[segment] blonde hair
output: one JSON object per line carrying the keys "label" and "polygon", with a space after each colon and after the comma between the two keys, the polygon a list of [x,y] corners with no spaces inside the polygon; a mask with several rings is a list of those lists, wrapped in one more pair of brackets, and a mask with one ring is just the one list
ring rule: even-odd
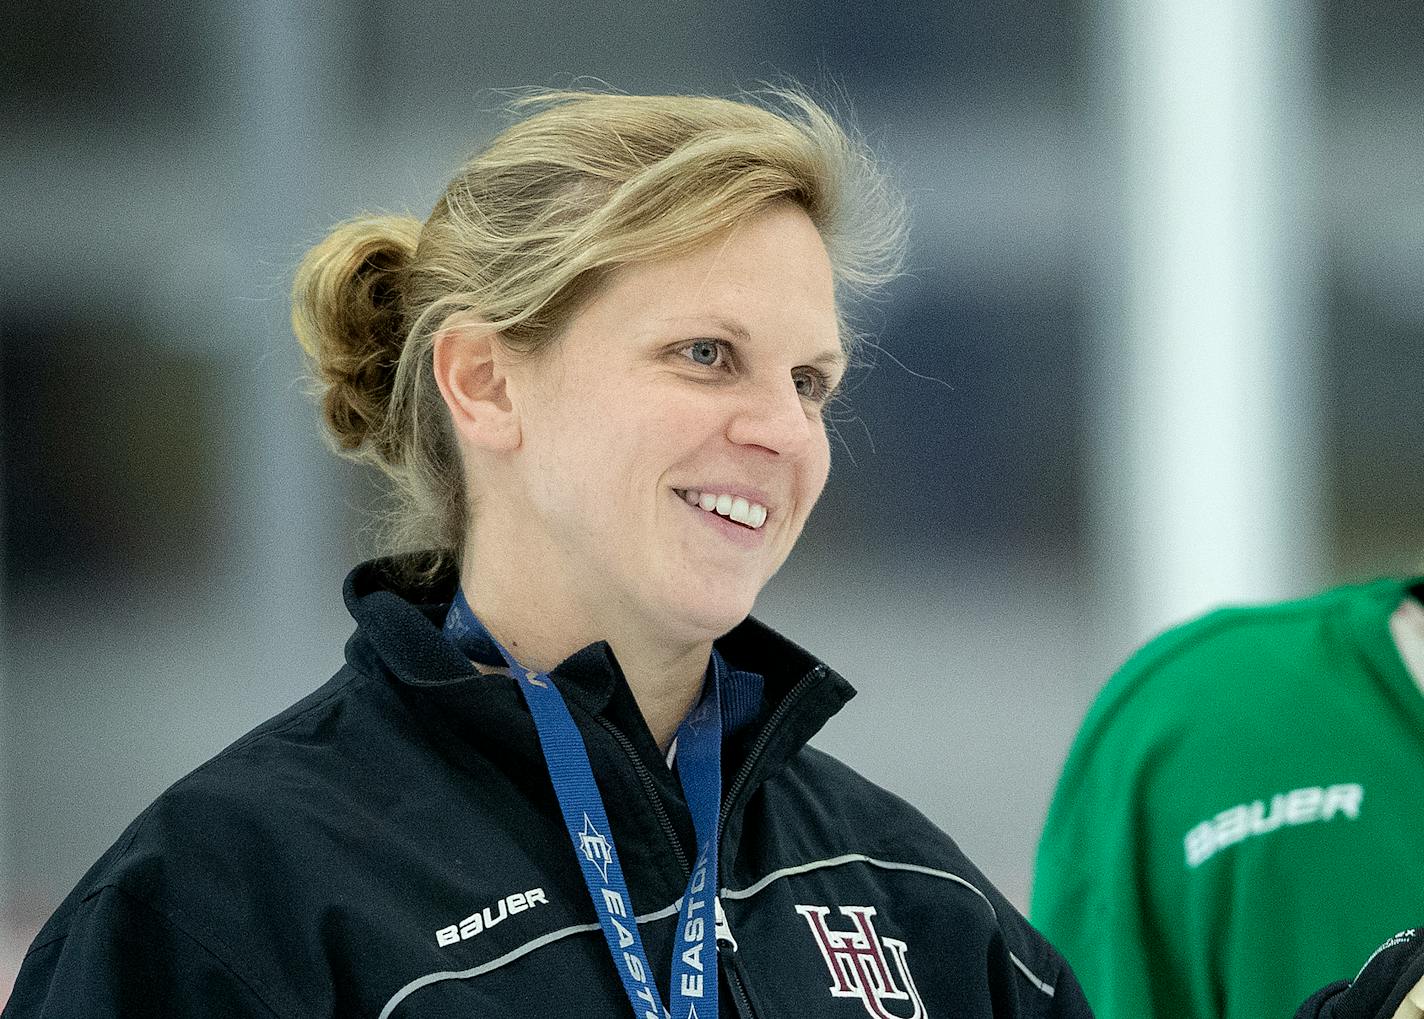
{"label": "blonde hair", "polygon": [[570,91],[532,94],[513,104],[528,115],[499,134],[457,172],[424,224],[410,217],[369,214],[342,224],[308,252],[296,273],[292,299],[293,331],[314,365],[328,432],[339,454],[379,467],[394,483],[398,503],[386,520],[384,543],[394,551],[433,547],[458,559],[468,530],[470,507],[448,414],[433,376],[432,341],[442,322],[454,313],[471,312],[498,330],[507,347],[532,355],[553,341],[602,279],[621,265],[681,254],[780,199],[797,203],[816,224],[830,256],[839,292],[870,290],[896,274],[902,250],[904,212],[863,142],[843,129],[831,114],[799,90],[780,89],[739,100],[684,96],[642,96]]}

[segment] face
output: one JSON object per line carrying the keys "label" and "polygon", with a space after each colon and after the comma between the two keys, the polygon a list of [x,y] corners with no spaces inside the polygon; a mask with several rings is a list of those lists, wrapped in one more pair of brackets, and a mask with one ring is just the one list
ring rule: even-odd
{"label": "face", "polygon": [[519,548],[530,552],[526,569],[542,569],[551,604],[577,605],[609,633],[630,624],[672,639],[711,639],[729,630],[749,614],[757,594],[788,556],[827,480],[830,452],[821,412],[844,371],[830,264],[817,230],[802,210],[780,204],[688,255],[619,270],[576,316],[556,346],[513,368],[511,398],[518,412],[521,435],[516,461]]}

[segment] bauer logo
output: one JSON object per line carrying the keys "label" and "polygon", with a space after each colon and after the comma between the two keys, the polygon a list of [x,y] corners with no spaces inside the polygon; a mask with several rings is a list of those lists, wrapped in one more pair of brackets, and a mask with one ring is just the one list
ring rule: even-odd
{"label": "bauer logo", "polygon": [[806,921],[831,976],[830,993],[836,997],[859,999],[868,1014],[876,1019],[924,1019],[924,1007],[907,964],[907,944],[903,941],[879,936],[872,921],[878,910],[872,906],[839,906],[839,912],[853,924],[850,930],[833,929],[828,923],[829,907],[816,905],[798,905],[794,908]]}
{"label": "bauer logo", "polygon": [[1359,818],[1364,792],[1360,784],[1349,783],[1327,786],[1311,786],[1275,794],[1267,801],[1260,799],[1230,807],[1201,822],[1188,831],[1184,838],[1186,864],[1190,868],[1196,868],[1221,851],[1247,839],[1272,833],[1282,828],[1332,820],[1338,816],[1352,820]]}
{"label": "bauer logo", "polygon": [[437,944],[441,947],[452,945],[478,935],[494,927],[509,917],[542,904],[549,904],[543,888],[535,888],[524,892],[517,892],[502,898],[495,903],[473,913],[458,923],[440,929],[436,932]]}

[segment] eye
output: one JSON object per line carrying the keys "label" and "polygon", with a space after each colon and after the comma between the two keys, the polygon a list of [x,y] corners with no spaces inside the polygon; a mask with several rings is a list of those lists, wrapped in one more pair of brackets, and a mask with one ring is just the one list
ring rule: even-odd
{"label": "eye", "polygon": [[832,390],[829,377],[818,369],[800,369],[793,376],[797,392],[802,398],[818,402],[824,402],[830,397]]}
{"label": "eye", "polygon": [[696,364],[706,367],[716,367],[725,354],[725,346],[720,340],[704,339],[695,341],[682,349],[686,356]]}

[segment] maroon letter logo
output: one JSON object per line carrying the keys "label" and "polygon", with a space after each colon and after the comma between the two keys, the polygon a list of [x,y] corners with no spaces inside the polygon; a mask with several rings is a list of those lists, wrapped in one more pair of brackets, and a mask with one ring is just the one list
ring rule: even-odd
{"label": "maroon letter logo", "polygon": [[[831,930],[827,924],[828,907],[813,905],[796,905],[795,910],[805,918],[832,975],[831,994],[838,997],[855,997],[861,1000],[868,1014],[876,1019],[923,1019],[924,1008],[906,962],[907,946],[905,942],[877,936],[871,918],[878,912],[874,906],[839,906],[840,913],[852,920],[855,929],[848,931]],[[888,1010],[885,1002],[912,1002],[913,1009],[909,1015],[900,1016]],[[892,959],[904,987],[897,983],[890,964]]]}

